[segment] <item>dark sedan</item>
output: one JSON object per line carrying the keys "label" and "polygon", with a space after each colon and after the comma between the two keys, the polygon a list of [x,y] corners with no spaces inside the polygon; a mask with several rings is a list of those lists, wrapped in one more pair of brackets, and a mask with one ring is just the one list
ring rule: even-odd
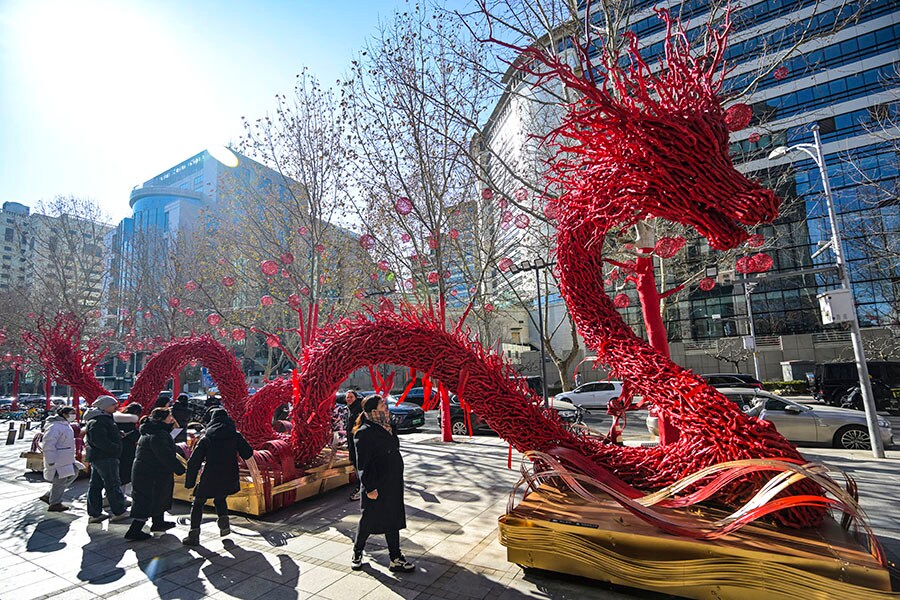
{"label": "dark sedan", "polygon": [[[399,432],[412,431],[416,430],[424,426],[425,422],[425,413],[422,408],[413,404],[397,404],[397,399],[393,396],[389,394],[386,398],[392,421]],[[336,404],[346,404],[346,400],[343,393],[338,393],[336,400]],[[357,393],[360,398],[364,398],[375,393],[372,391],[359,391]]]}

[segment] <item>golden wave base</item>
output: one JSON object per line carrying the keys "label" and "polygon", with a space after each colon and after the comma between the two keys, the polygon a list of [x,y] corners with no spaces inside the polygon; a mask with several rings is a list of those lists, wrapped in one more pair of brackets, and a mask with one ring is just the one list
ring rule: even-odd
{"label": "golden wave base", "polygon": [[[700,541],[665,533],[634,516],[614,501],[589,503],[572,492],[565,492],[546,484],[525,496],[521,503],[499,519],[499,539],[507,549],[509,561],[520,565],[585,577],[624,586],[666,593],[699,600],[766,600],[780,598],[802,598],[806,600],[863,598],[875,600],[900,598],[900,594],[892,594],[889,573],[852,534],[845,531],[830,517],[816,530],[787,531],[764,525],[749,525],[735,533],[713,541]],[[710,522],[721,516],[713,510],[703,509]],[[694,509],[690,515],[683,514],[685,521],[702,516]]]}
{"label": "golden wave base", "polygon": [[[240,492],[227,497],[228,510],[254,516],[259,516],[300,501],[349,484],[353,468],[345,452],[336,451],[326,448],[313,464],[300,472],[299,476],[289,480],[278,478],[269,473],[259,471],[252,459],[246,462],[248,468],[241,470]],[[184,475],[175,477],[174,499],[193,502],[193,492],[184,487]],[[206,504],[212,507],[212,498]]]}

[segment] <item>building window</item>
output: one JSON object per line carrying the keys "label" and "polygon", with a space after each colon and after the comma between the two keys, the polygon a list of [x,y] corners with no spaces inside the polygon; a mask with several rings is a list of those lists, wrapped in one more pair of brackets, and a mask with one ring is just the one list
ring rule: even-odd
{"label": "building window", "polygon": [[14,231],[12,228],[8,227],[6,228],[5,229],[5,241],[11,242],[14,238]]}

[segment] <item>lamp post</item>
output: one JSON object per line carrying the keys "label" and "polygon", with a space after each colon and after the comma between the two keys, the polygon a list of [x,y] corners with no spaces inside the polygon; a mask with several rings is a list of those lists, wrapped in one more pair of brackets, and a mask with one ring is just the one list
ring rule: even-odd
{"label": "lamp post", "polygon": [[510,273],[515,274],[521,272],[534,271],[536,284],[537,298],[538,325],[540,344],[540,354],[542,386],[542,391],[544,407],[548,408],[548,391],[546,369],[546,359],[544,337],[544,323],[541,302],[542,304],[540,278],[540,271],[551,266],[555,263],[548,263],[538,256],[533,262],[525,260],[520,263],[512,263],[509,268]]}
{"label": "lamp post", "polygon": [[752,309],[752,302],[751,295],[759,282],[745,282],[743,284],[748,316],[748,331],[752,348],[751,348],[754,366],[754,376],[758,381],[762,381],[757,347],[754,317]]}
{"label": "lamp post", "polygon": [[775,148],[768,156],[769,160],[774,160],[788,156],[791,152],[798,151],[802,152],[811,158],[818,168],[822,181],[831,232],[831,238],[826,246],[830,245],[835,256],[835,262],[840,278],[842,289],[846,291],[849,298],[849,319],[851,326],[851,338],[862,394],[872,451],[874,458],[884,458],[885,454],[877,422],[876,407],[866,361],[853,293],[838,227],[835,207],[821,144],[818,125],[812,125],[814,144],[798,144],[788,147],[783,146]]}

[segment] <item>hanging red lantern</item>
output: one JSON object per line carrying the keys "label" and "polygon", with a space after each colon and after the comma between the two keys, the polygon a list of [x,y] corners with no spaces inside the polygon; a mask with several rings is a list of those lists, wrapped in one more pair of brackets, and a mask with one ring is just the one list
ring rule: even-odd
{"label": "hanging red lantern", "polygon": [[454,240],[458,239],[459,235],[459,231],[458,230],[454,228],[449,231],[449,237],[453,240]]}
{"label": "hanging red lantern", "polygon": [[190,280],[186,282],[184,286],[187,291],[196,291],[199,287],[197,283],[192,280]]}
{"label": "hanging red lantern", "polygon": [[676,255],[685,245],[685,238],[678,236],[676,237],[663,237],[654,245],[654,253],[661,258],[670,258]]}
{"label": "hanging red lantern", "polygon": [[194,316],[195,315],[195,311],[194,309],[189,307],[189,308],[184,309],[184,312],[185,316],[189,317],[189,318]]}
{"label": "hanging red lantern", "polygon": [[311,292],[310,288],[306,286],[304,286],[299,290],[300,294],[306,297],[310,296]]}
{"label": "hanging red lantern", "polygon": [[279,272],[279,267],[276,261],[270,259],[261,262],[260,267],[261,271],[267,276],[273,276]]}
{"label": "hanging red lantern", "polygon": [[370,251],[375,248],[376,242],[374,236],[367,234],[363,234],[359,239],[359,244],[364,250]]}
{"label": "hanging red lantern", "polygon": [[291,294],[288,299],[289,306],[295,309],[301,306],[301,297],[297,294]]}
{"label": "hanging red lantern", "polygon": [[291,276],[290,272],[286,269],[282,269],[281,272],[281,276],[286,279],[290,278]]}
{"label": "hanging red lantern", "polygon": [[401,236],[401,241],[405,243],[406,243],[410,242],[412,238],[411,238],[410,234],[404,232]]}
{"label": "hanging red lantern", "polygon": [[530,223],[530,218],[525,214],[520,214],[515,217],[514,223],[516,227],[520,229],[526,229]]}
{"label": "hanging red lantern", "polygon": [[525,188],[519,188],[515,193],[515,199],[520,203],[525,201],[528,197],[528,190]]}
{"label": "hanging red lantern", "polygon": [[773,78],[779,81],[783,80],[787,78],[789,74],[789,70],[786,66],[782,66],[775,69],[773,73]]}
{"label": "hanging red lantern", "polygon": [[486,303],[483,308],[484,308],[485,312],[492,313],[495,309],[494,305],[490,303]]}
{"label": "hanging red lantern", "polygon": [[620,293],[615,296],[613,301],[614,305],[618,308],[627,308],[630,304],[630,299],[625,293]]}
{"label": "hanging red lantern", "polygon": [[378,281],[379,279],[379,275],[376,273],[371,273],[369,276],[371,281]]}
{"label": "hanging red lantern", "polygon": [[431,271],[433,272],[428,273],[427,278],[428,283],[433,284],[439,283],[438,282],[440,277],[439,276],[437,272]]}
{"label": "hanging red lantern", "polygon": [[315,248],[318,253],[322,253],[325,251],[325,247],[324,245],[320,243],[321,244],[317,244]]}
{"label": "hanging red lantern", "polygon": [[557,220],[559,215],[559,211],[558,207],[554,204],[548,202],[544,207],[543,211],[545,216],[548,220],[553,221]]}
{"label": "hanging red lantern", "polygon": [[490,188],[484,188],[481,192],[481,196],[483,200],[489,201],[493,198],[494,194],[493,190]]}
{"label": "hanging red lantern", "polygon": [[225,337],[228,335],[228,331],[224,328],[219,328],[215,331],[219,337]]}
{"label": "hanging red lantern", "polygon": [[450,295],[454,297],[455,297],[458,295],[458,291],[456,289],[452,289],[451,291],[450,289]]}
{"label": "hanging red lantern", "polygon": [[759,142],[761,138],[761,135],[757,132],[752,132],[748,137],[748,142],[752,144],[755,144]]}
{"label": "hanging red lantern", "polygon": [[507,272],[514,263],[513,259],[506,257],[501,259],[498,263],[497,267],[500,272]]}
{"label": "hanging red lantern", "polygon": [[226,276],[221,279],[222,284],[226,287],[231,287],[235,284],[235,280],[232,276]]}
{"label": "hanging red lantern", "polygon": [[380,260],[377,264],[378,269],[382,271],[386,271],[389,269],[389,265],[388,261],[384,260]]}
{"label": "hanging red lantern", "polygon": [[509,205],[509,201],[504,197],[500,197],[497,203],[498,208],[502,209],[500,210],[505,210]]}
{"label": "hanging red lantern", "polygon": [[308,235],[309,231],[309,229],[305,226],[300,226],[297,230],[298,234],[302,236],[304,236]]}
{"label": "hanging red lantern", "polygon": [[765,237],[761,234],[757,233],[749,236],[746,241],[747,245],[751,247],[756,248],[761,247],[765,242]]}
{"label": "hanging red lantern", "polygon": [[265,295],[260,298],[260,304],[264,307],[269,307],[273,305],[274,303],[274,299],[269,295]]}
{"label": "hanging red lantern", "polygon": [[725,121],[728,131],[734,132],[742,130],[748,126],[751,120],[753,115],[751,107],[744,103],[736,103],[729,107],[725,112]]}
{"label": "hanging red lantern", "polygon": [[701,290],[705,291],[709,291],[713,289],[716,284],[716,280],[711,277],[705,277],[699,281],[698,286]]}
{"label": "hanging red lantern", "polygon": [[295,258],[293,254],[289,252],[286,252],[280,255],[280,260],[282,264],[287,265],[293,264]]}
{"label": "hanging red lantern", "polygon": [[173,308],[177,308],[180,304],[180,299],[176,297],[170,297],[168,301],[168,305]]}
{"label": "hanging red lantern", "polygon": [[221,323],[222,319],[221,315],[214,313],[210,313],[206,318],[206,322],[211,326],[216,327]]}
{"label": "hanging red lantern", "polygon": [[246,338],[246,334],[244,330],[239,328],[236,328],[231,331],[231,339],[234,341],[241,341]]}
{"label": "hanging red lantern", "polygon": [[764,272],[770,270],[773,266],[774,262],[771,256],[765,253],[759,253],[750,257],[749,262],[753,272]]}
{"label": "hanging red lantern", "polygon": [[412,212],[414,207],[410,199],[405,197],[401,197],[396,200],[394,205],[396,212],[402,216],[406,216]]}
{"label": "hanging red lantern", "polygon": [[271,348],[275,348],[279,346],[280,344],[279,340],[276,336],[272,335],[268,335],[266,339],[266,345]]}
{"label": "hanging red lantern", "polygon": [[735,265],[735,270],[740,273],[747,273],[751,272],[752,267],[750,263],[750,256],[743,256],[738,258]]}

